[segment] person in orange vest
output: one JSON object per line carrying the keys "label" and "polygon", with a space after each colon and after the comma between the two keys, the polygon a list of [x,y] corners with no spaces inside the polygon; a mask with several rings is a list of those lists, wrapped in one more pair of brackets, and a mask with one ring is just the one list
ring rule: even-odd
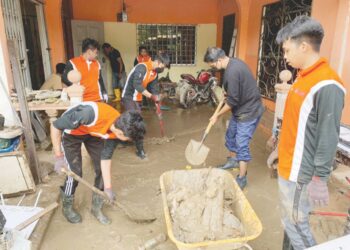
{"label": "person in orange vest", "polygon": [[282,46],[284,53],[284,58],[289,65],[298,70],[298,75],[288,94],[285,106],[278,150],[278,182],[282,222],[284,229],[283,250],[292,249],[299,250],[309,248],[317,244],[316,243],[309,224],[309,213],[317,206],[326,206],[329,201],[329,195],[327,182],[331,173],[339,139],[340,125],[346,90],[342,81],[338,75],[330,66],[326,59],[320,56],[320,48],[324,35],[323,27],[318,21],[307,16],[298,16],[279,31],[276,40]]}
{"label": "person in orange vest", "polygon": [[[111,159],[112,155],[107,152],[113,152],[114,148],[110,149],[113,145],[115,141],[142,140],[145,133],[145,125],[139,112],[131,111],[121,114],[112,107],[107,104],[100,102],[82,102],[82,103],[67,110],[62,116],[52,123],[51,128],[51,136],[55,158],[55,169],[58,173],[62,167],[66,167],[77,175],[82,176],[82,160],[81,147],[83,143],[91,158],[95,169],[95,187],[105,192],[112,201],[115,198],[111,188]],[[60,191],[63,204],[62,210],[65,217],[70,223],[78,223],[82,221],[80,214],[73,208],[74,198],[74,194],[78,184],[72,177],[68,176]],[[91,212],[101,224],[109,224],[112,222],[102,213],[103,201],[103,197],[93,192]],[[110,159],[105,159],[107,154]],[[111,140],[113,143],[106,143]]]}
{"label": "person in orange vest", "polygon": [[[141,113],[141,109],[142,95],[153,100],[153,101],[157,103],[160,101],[157,88],[157,74],[163,72],[165,67],[170,68],[170,60],[169,56],[165,53],[159,53],[155,58],[152,62],[152,60],[145,62],[137,64],[131,71],[128,76],[122,95],[122,104],[126,110],[135,110]],[[140,141],[135,141],[136,149],[137,149],[136,154],[139,158],[143,159],[147,157],[146,156],[143,145],[143,140],[138,140]]]}
{"label": "person in orange vest", "polygon": [[139,63],[147,62],[151,60],[151,58],[148,53],[147,48],[144,46],[140,46],[139,49],[139,53],[137,57],[135,58],[134,62],[134,66],[135,66]]}
{"label": "person in orange vest", "polygon": [[108,96],[101,73],[101,66],[97,59],[98,54],[99,50],[99,44],[95,39],[85,38],[82,43],[82,55],[79,56],[72,59],[67,62],[65,69],[62,75],[62,80],[67,86],[71,86],[73,84],[68,79],[68,73],[72,70],[77,70],[81,73],[82,79],[81,77],[80,85],[84,86],[85,90],[83,96],[83,101],[96,101],[98,102],[103,101],[108,102]]}

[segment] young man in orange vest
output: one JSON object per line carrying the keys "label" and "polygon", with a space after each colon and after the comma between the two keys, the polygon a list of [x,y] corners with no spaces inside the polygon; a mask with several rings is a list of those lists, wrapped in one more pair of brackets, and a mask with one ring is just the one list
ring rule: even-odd
{"label": "young man in orange vest", "polygon": [[66,67],[62,75],[62,80],[67,86],[71,86],[73,84],[68,79],[68,73],[72,70],[77,70],[81,73],[82,79],[81,77],[80,85],[84,86],[85,90],[83,96],[83,101],[103,101],[108,102],[108,96],[103,80],[101,73],[101,66],[97,59],[98,54],[99,50],[99,45],[97,41],[89,38],[86,38],[82,43],[82,55],[78,57],[72,59],[67,62]]}
{"label": "young man in orange vest", "polygon": [[328,204],[329,198],[327,183],[332,167],[338,143],[341,116],[344,103],[344,98],[346,91],[340,78],[324,58],[320,57],[320,48],[324,34],[323,28],[319,22],[307,16],[299,16],[280,30],[277,36],[277,42],[282,44],[284,52],[284,57],[287,63],[294,68],[299,70],[298,75],[287,97],[283,118],[283,122],[281,130],[279,148],[278,180],[280,197],[282,222],[285,230],[283,248],[299,250],[308,248],[316,244],[315,240],[310,229],[309,214],[315,206],[323,206]]}
{"label": "young man in orange vest", "polygon": [[[156,81],[158,73],[162,73],[165,67],[170,68],[170,60],[168,55],[164,53],[159,53],[155,58],[153,62],[152,60],[137,64],[131,71],[128,76],[122,95],[122,102],[126,110],[135,110],[141,113],[141,108],[142,96],[152,99],[154,102],[158,103],[159,101],[158,89],[156,85],[158,81]],[[135,141],[136,149],[136,155],[142,159],[146,158],[146,154],[145,154],[142,140],[138,141]]]}
{"label": "young man in orange vest", "polygon": [[140,63],[147,62],[151,60],[151,58],[148,53],[147,48],[144,46],[140,46],[139,49],[139,55],[135,58],[134,62],[134,66],[135,66]]}
{"label": "young man in orange vest", "polygon": [[[108,147],[112,144],[104,143],[104,140],[113,141],[139,140],[143,138],[145,131],[145,125],[141,116],[137,111],[124,112],[121,116],[119,112],[107,104],[99,102],[81,102],[83,103],[69,109],[58,119],[51,124],[51,135],[54,153],[55,153],[55,170],[58,171],[66,165],[73,172],[82,177],[82,164],[81,145],[84,144],[86,149],[92,160],[95,171],[95,187],[101,190],[104,190],[110,199],[114,199],[111,187],[110,167],[112,154],[110,154],[109,160],[101,160],[101,155],[107,155],[103,152],[114,152]],[[63,213],[66,219],[72,223],[78,223],[82,221],[80,214],[73,208],[74,195],[78,182],[69,176],[61,188],[61,195],[63,203]],[[92,204],[91,213],[103,224],[109,224],[110,220],[102,213],[103,199],[104,198],[94,193],[92,197]]]}

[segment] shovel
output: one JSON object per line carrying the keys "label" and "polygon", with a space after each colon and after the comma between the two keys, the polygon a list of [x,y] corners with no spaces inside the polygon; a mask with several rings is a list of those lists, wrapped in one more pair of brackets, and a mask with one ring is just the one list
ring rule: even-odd
{"label": "shovel", "polygon": [[[200,142],[194,140],[190,140],[190,141],[186,148],[185,152],[185,156],[188,162],[193,165],[201,165],[206,159],[210,149],[204,145],[203,144],[210,130],[213,125],[214,124],[210,121],[206,129]],[[221,100],[215,111],[213,115],[217,114],[220,110],[223,105],[224,101],[224,100],[225,99]]]}
{"label": "shovel", "polygon": [[[105,193],[94,186],[70,170],[66,168],[62,168],[62,172],[64,172],[67,176],[71,176],[74,179],[80,183],[81,183],[90,189],[95,193],[101,196],[107,200],[108,200],[107,204],[108,203],[121,209],[128,218],[132,221],[138,223],[150,223],[156,220],[156,217],[152,215],[145,215],[145,213],[141,214],[127,206],[117,201],[113,201],[111,202],[108,197]],[[145,212],[144,206],[143,208],[142,212]],[[134,207],[137,205],[133,206]]]}

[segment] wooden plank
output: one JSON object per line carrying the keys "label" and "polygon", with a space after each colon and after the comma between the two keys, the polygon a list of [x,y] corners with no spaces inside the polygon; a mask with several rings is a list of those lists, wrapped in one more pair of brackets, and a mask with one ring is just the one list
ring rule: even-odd
{"label": "wooden plank", "polygon": [[24,133],[30,168],[35,182],[36,184],[41,182],[41,177],[40,173],[39,162],[36,152],[33,133],[31,126],[31,124],[28,105],[27,104],[25,89],[21,80],[19,76],[20,72],[19,64],[15,42],[12,40],[7,40],[8,48],[12,70],[14,82],[19,102],[20,112],[24,129]]}
{"label": "wooden plank", "polygon": [[[29,110],[31,111],[35,111],[58,110],[65,110],[71,107],[69,102],[66,102],[58,104],[34,104],[29,102],[28,105]],[[18,103],[15,103],[13,104],[16,110],[19,111],[20,109],[20,107]]]}

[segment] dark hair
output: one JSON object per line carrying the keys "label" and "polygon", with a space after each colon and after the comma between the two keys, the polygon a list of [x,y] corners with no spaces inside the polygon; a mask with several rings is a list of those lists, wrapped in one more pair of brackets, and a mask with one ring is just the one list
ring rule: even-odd
{"label": "dark hair", "polygon": [[56,74],[61,74],[62,75],[66,66],[67,65],[63,63],[60,63],[56,64]]}
{"label": "dark hair", "polygon": [[104,49],[112,47],[109,43],[103,43],[102,48],[103,49]]}
{"label": "dark hair", "polygon": [[218,60],[218,59],[226,57],[226,55],[223,49],[216,47],[208,47],[208,48],[204,56],[204,62],[208,63],[217,62]]}
{"label": "dark hair", "polygon": [[322,25],[316,20],[304,15],[297,17],[291,22],[282,28],[278,33],[276,38],[276,42],[280,44],[290,39],[295,41],[300,42],[304,41],[310,44],[315,51],[319,52],[320,48],[324,35],[324,31]]}
{"label": "dark hair", "polygon": [[156,60],[164,64],[166,68],[167,67],[169,70],[170,68],[170,58],[168,54],[163,52],[159,53],[154,57],[154,60]]}
{"label": "dark hair", "polygon": [[148,51],[146,47],[144,46],[139,46],[139,50],[138,48],[139,54],[140,54],[142,50],[144,50]]}
{"label": "dark hair", "polygon": [[87,38],[83,40],[82,45],[82,52],[84,53],[89,49],[99,49],[99,45],[98,41],[95,40],[90,38]]}
{"label": "dark hair", "polygon": [[125,111],[115,122],[115,127],[123,131],[124,135],[130,138],[131,140],[136,141],[142,140],[144,137],[145,132],[146,134],[145,124],[142,117],[140,113],[136,111]]}

